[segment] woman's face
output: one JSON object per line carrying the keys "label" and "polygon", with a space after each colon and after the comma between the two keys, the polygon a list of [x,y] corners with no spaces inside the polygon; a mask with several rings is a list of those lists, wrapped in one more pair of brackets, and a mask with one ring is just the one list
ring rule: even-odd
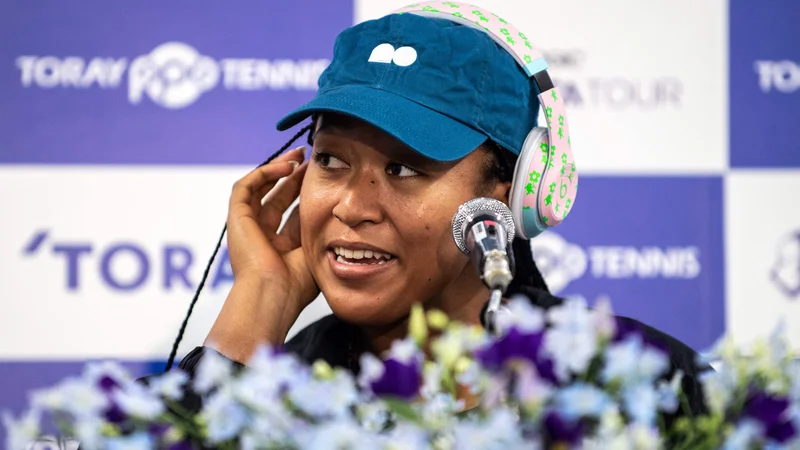
{"label": "woman's face", "polygon": [[[451,221],[458,206],[480,194],[487,158],[487,152],[477,150],[459,161],[445,163],[427,159],[380,130],[363,122],[341,116],[327,115],[318,119],[312,155],[300,194],[300,212],[301,234],[305,257],[316,282],[336,315],[352,323],[378,326],[389,325],[406,317],[412,305],[418,301],[447,311],[450,303],[457,303],[464,293],[481,289],[480,282],[468,260],[457,248],[451,235]],[[505,187],[484,193],[503,199]]]}

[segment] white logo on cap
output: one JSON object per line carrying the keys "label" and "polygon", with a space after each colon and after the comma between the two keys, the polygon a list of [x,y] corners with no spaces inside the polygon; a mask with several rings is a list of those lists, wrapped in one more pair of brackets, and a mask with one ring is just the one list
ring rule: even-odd
{"label": "white logo on cap", "polygon": [[391,44],[383,43],[375,47],[371,53],[368,61],[378,63],[393,63],[396,65],[404,67],[411,65],[417,60],[417,53],[415,49],[409,46],[405,46],[395,49]]}

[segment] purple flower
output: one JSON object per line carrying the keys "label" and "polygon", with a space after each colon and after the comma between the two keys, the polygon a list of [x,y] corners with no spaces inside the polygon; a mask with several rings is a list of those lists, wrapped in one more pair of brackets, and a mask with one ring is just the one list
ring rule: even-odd
{"label": "purple flower", "polygon": [[109,375],[103,375],[97,382],[98,387],[105,393],[109,393],[116,389],[120,387],[120,384]]}
{"label": "purple flower", "polygon": [[413,360],[406,364],[393,359],[387,359],[384,363],[384,370],[381,376],[376,380],[371,383],[371,389],[377,395],[393,396],[405,399],[412,399],[418,394],[422,381],[420,366]]}
{"label": "purple flower", "polygon": [[184,439],[180,441],[172,444],[168,447],[168,450],[192,450],[195,448],[194,447],[189,439]]}
{"label": "purple flower", "polygon": [[765,393],[753,390],[744,405],[744,414],[756,420],[761,423],[766,431],[765,435],[770,438],[780,443],[785,443],[797,434],[797,430],[787,414],[790,403],[789,398],[772,396]]}
{"label": "purple flower", "polygon": [[481,364],[490,371],[500,371],[510,361],[517,359],[528,361],[536,367],[541,377],[553,383],[558,383],[553,362],[539,353],[543,342],[543,333],[539,332],[533,333],[521,333],[517,328],[510,328],[506,334],[486,347],[477,351],[476,355]]}
{"label": "purple flower", "polygon": [[110,406],[103,413],[106,421],[113,424],[119,424],[125,421],[127,417],[125,413],[116,402],[110,399]]}
{"label": "purple flower", "polygon": [[579,443],[584,433],[584,424],[579,420],[570,420],[566,419],[554,411],[549,411],[544,418],[544,427],[546,432],[549,436],[550,440],[553,444],[562,443],[571,446]]}

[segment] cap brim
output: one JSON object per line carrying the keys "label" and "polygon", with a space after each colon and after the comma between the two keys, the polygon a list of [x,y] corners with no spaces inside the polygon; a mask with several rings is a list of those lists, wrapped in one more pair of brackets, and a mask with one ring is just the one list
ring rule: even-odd
{"label": "cap brim", "polygon": [[287,130],[313,114],[321,112],[333,112],[354,117],[370,124],[391,135],[409,147],[429,158],[440,161],[451,161],[459,159],[470,153],[488,139],[486,135],[456,120],[410,100],[390,92],[362,85],[350,85],[338,87],[317,95],[312,101],[292,112],[278,122],[277,127],[279,131]]}

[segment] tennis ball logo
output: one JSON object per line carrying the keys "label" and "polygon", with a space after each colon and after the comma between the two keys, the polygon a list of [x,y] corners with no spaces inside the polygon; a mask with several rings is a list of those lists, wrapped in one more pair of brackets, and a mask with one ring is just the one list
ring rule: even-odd
{"label": "tennis ball logo", "polygon": [[204,93],[216,87],[220,79],[220,68],[214,59],[202,55],[191,46],[178,42],[169,42],[157,47],[149,54],[138,57],[132,62],[129,73],[129,101],[137,105],[145,94],[155,103],[165,108],[176,109],[185,107],[193,103]]}

